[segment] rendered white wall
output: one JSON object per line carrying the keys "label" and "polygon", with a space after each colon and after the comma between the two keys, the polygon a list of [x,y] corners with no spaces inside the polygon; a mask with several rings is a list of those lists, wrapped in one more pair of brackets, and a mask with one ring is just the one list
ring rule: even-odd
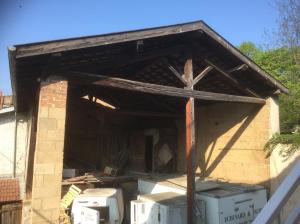
{"label": "rendered white wall", "polygon": [[[13,177],[14,161],[14,146],[15,124],[14,111],[9,113],[3,114],[0,117],[0,177]],[[16,176],[23,176],[25,167],[26,154],[27,142],[27,126],[26,115],[19,115],[17,139],[16,162]]]}
{"label": "rendered white wall", "polygon": [[2,114],[0,118],[0,177],[11,177],[13,173],[14,143],[14,133],[15,129],[14,114],[13,112],[11,113]]}

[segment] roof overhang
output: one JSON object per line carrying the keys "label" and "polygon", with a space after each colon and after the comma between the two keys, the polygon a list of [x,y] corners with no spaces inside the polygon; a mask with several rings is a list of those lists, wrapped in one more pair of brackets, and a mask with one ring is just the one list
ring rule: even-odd
{"label": "roof overhang", "polygon": [[[247,65],[252,74],[261,82],[268,87],[268,91],[265,95],[271,95],[270,91],[276,92],[288,93],[288,89],[284,85],[267,73],[256,64],[237,49],[206,24],[202,21],[193,22],[154,28],[100,35],[67,39],[51,41],[20,45],[16,45],[8,49],[9,53],[10,69],[12,86],[16,104],[15,106],[17,111],[19,110],[18,105],[22,96],[21,90],[24,82],[32,83],[38,79],[38,76],[42,76],[54,57],[64,54],[72,54],[77,52],[81,52],[93,49],[103,49],[112,46],[125,46],[126,43],[135,43],[137,46],[139,41],[149,42],[160,39],[169,39],[173,38],[175,40],[189,36],[193,36],[193,43],[201,45],[202,41],[206,41],[205,44],[209,43],[216,52],[226,52],[223,58],[228,58],[233,65],[237,63]],[[22,69],[27,66],[30,67],[27,73],[38,73],[34,77],[26,79],[25,73]],[[46,62],[43,68],[38,70],[38,65],[42,63]],[[34,65],[37,65],[36,69]]]}

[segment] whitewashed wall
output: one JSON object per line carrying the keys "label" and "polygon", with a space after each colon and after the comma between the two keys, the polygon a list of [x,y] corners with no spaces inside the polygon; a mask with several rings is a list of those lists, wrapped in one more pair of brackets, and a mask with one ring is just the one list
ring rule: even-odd
{"label": "whitewashed wall", "polygon": [[[14,134],[15,136],[15,117],[14,112],[7,112],[9,113],[0,114],[0,178],[9,177],[7,178],[13,177],[14,167],[14,144],[15,139]],[[28,127],[27,116],[24,114],[19,114],[18,117],[17,137],[16,158],[15,162],[16,176],[19,180],[20,186],[20,193],[22,199],[25,191],[25,175],[27,155],[27,139]]]}
{"label": "whitewashed wall", "polygon": [[9,112],[4,114],[0,114],[0,177],[11,177],[13,173],[14,150],[14,139],[15,125],[14,112]]}

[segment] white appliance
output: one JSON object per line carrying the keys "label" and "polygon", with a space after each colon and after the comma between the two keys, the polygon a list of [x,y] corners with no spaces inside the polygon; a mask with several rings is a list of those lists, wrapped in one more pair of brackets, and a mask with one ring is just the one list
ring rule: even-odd
{"label": "white appliance", "polygon": [[[150,194],[166,192],[174,192],[180,194],[186,194],[186,176],[179,176],[181,177],[171,178],[166,178],[168,177],[161,179],[162,178],[144,179],[138,179],[138,190],[140,194]],[[195,180],[195,190],[198,191],[203,191],[216,188],[220,186],[220,184],[214,181],[209,180],[205,181],[201,180],[197,177]]]}
{"label": "white appliance", "polygon": [[204,223],[209,224],[222,224],[251,223],[267,202],[266,191],[263,187],[259,186],[248,186],[229,184],[225,184],[218,188],[196,193],[196,199],[201,200],[205,202],[206,211]]}
{"label": "white appliance", "polygon": [[100,212],[97,208],[93,207],[87,208],[89,207],[81,207],[81,223],[88,224],[100,224]]}
{"label": "white appliance", "polygon": [[[267,202],[267,197],[266,190],[263,186],[244,185],[213,181],[204,181],[196,180],[195,188],[195,202],[197,223],[216,224],[251,223]],[[146,194],[168,192],[173,192],[184,195],[186,194],[186,189],[184,185],[186,185],[186,179],[182,178],[178,179],[168,179],[156,181],[155,179],[138,179],[138,189],[141,194]]]}
{"label": "white appliance", "polygon": [[185,224],[187,219],[186,204],[186,196],[172,192],[165,192],[163,193],[152,194],[144,195],[140,195],[137,200],[131,201],[131,224]]}
{"label": "white appliance", "polygon": [[85,207],[99,210],[99,218],[101,218],[101,222],[112,224],[121,224],[123,220],[124,212],[124,205],[122,193],[122,189],[108,188],[96,188],[94,189],[89,189],[85,190],[82,194],[76,197],[73,202],[71,213],[73,224],[83,224],[82,219],[82,207]]}

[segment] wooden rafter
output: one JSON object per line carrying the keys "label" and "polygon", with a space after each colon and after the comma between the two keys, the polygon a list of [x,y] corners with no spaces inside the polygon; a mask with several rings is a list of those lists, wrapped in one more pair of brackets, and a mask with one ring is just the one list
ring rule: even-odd
{"label": "wooden rafter", "polygon": [[241,64],[243,65],[239,65],[232,68],[228,70],[227,69],[227,73],[230,73],[241,70],[243,71],[247,69],[249,67],[245,64]]}
{"label": "wooden rafter", "polygon": [[80,72],[65,72],[64,75],[68,74],[74,77],[77,75],[97,79],[97,81],[89,82],[85,83],[82,81],[79,82],[79,84],[88,84],[104,86],[112,87],[121,89],[125,89],[131,91],[141,92],[160,95],[164,95],[184,98],[188,98],[192,97],[196,99],[205,100],[217,101],[232,102],[249,103],[260,104],[265,104],[265,100],[263,99],[251,97],[232,95],[217,93],[208,92],[189,89],[184,89],[175,87],[160,85],[141,82],[118,78],[88,73]]}
{"label": "wooden rafter", "polygon": [[213,68],[212,66],[208,66],[198,75],[197,76],[193,81],[193,85],[196,85],[204,76],[210,72]]}
{"label": "wooden rafter", "polygon": [[225,77],[236,87],[241,91],[248,95],[253,96],[258,98],[262,98],[260,96],[248,88],[246,87],[242,84],[236,79],[232,76],[218,67],[211,62],[209,60],[205,59],[205,62],[209,64],[211,66],[221,74]]}
{"label": "wooden rafter", "polygon": [[163,63],[165,64],[172,73],[175,76],[181,81],[184,86],[188,85],[187,84],[186,80],[185,80],[179,72],[170,64],[166,58],[162,58]]}

